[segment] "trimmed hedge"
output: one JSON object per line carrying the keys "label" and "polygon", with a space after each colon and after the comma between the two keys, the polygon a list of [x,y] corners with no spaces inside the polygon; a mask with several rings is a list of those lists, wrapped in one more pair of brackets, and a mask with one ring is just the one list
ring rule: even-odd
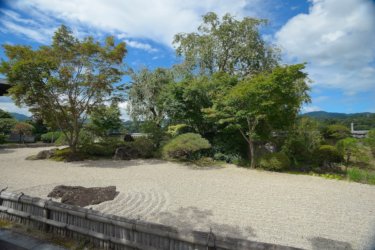
{"label": "trimmed hedge", "polygon": [[321,145],[314,153],[315,162],[320,166],[327,167],[331,167],[335,163],[339,163],[343,161],[343,155],[339,152],[335,146],[327,145]]}
{"label": "trimmed hedge", "polygon": [[163,147],[162,152],[164,158],[169,159],[188,159],[195,153],[205,149],[209,149],[211,146],[209,142],[205,139],[201,137],[201,135],[193,133],[187,133],[178,136],[172,139]]}

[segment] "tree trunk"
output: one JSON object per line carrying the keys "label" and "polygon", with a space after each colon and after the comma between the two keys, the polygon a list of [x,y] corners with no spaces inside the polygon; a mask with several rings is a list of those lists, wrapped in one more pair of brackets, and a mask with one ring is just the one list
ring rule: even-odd
{"label": "tree trunk", "polygon": [[253,141],[250,136],[248,140],[249,150],[249,154],[250,166],[251,168],[255,168],[254,150],[254,146]]}

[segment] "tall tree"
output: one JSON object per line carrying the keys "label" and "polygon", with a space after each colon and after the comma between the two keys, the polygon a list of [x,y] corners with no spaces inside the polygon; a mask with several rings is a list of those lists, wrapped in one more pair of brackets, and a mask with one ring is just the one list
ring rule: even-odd
{"label": "tall tree", "polygon": [[128,104],[127,109],[130,115],[134,120],[141,121],[147,121],[155,123],[159,128],[162,122],[165,117],[165,108],[162,102],[161,95],[164,90],[169,83],[173,81],[173,75],[168,69],[158,68],[153,71],[147,69],[143,69],[138,72],[134,72],[131,74],[132,80],[132,84],[128,93]]}
{"label": "tall tree", "polygon": [[52,45],[48,46],[42,46],[35,50],[28,46],[14,45],[3,45],[9,61],[3,61],[0,68],[0,72],[6,75],[11,86],[9,93],[18,105],[23,104],[31,107],[32,112],[39,114],[51,127],[57,127],[64,133],[73,152],[76,151],[79,138],[79,133],[88,115],[97,107],[103,104],[113,94],[114,88],[113,84],[120,81],[123,74],[121,67],[126,51],[125,43],[114,44],[114,37],[107,37],[104,46],[90,37],[80,40],[74,37],[70,29],[62,25],[54,34]]}
{"label": "tall tree", "polygon": [[120,117],[121,115],[120,111],[116,102],[115,102],[108,106],[102,105],[93,111],[90,116],[90,122],[86,125],[87,129],[91,130],[97,135],[103,137],[107,136],[110,132],[122,130],[121,129],[123,126],[122,121]]}
{"label": "tall tree", "polygon": [[267,44],[262,38],[259,31],[259,26],[266,23],[267,21],[246,17],[239,21],[229,14],[224,15],[221,21],[215,13],[210,12],[203,16],[203,23],[198,27],[198,32],[188,33],[181,33],[176,35],[174,41],[176,48],[177,55],[184,57],[184,65],[192,71],[197,71],[201,74],[211,74],[215,72],[226,72],[232,75],[236,75],[241,78],[253,75],[263,71],[272,69],[277,64],[279,57],[278,49]]}
{"label": "tall tree", "polygon": [[209,118],[216,118],[218,123],[233,127],[238,129],[248,144],[249,151],[248,155],[252,167],[255,167],[254,152],[254,143],[261,130],[267,128],[271,128],[272,130],[285,129],[293,125],[300,109],[303,103],[310,101],[308,93],[309,88],[306,82],[307,78],[307,74],[303,72],[304,65],[298,64],[289,66],[277,67],[270,73],[262,73],[250,79],[246,79],[241,82],[229,90],[226,96],[220,96],[215,102],[212,108],[204,110]]}

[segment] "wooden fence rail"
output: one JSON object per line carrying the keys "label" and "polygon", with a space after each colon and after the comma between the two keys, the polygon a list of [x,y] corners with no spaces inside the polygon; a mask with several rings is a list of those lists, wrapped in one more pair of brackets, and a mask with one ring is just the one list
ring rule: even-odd
{"label": "wooden fence rail", "polygon": [[9,220],[28,225],[35,228],[74,239],[83,239],[87,240],[97,247],[108,249],[124,250],[133,249],[145,249],[192,250],[215,249],[219,250],[230,249],[258,249],[291,250],[296,248],[282,246],[226,237],[222,237],[211,232],[202,232],[198,231],[186,232],[179,232],[177,228],[143,221],[130,219],[118,216],[106,214],[92,210],[34,197],[27,196],[22,193],[18,194],[4,191],[0,193],[0,218]]}

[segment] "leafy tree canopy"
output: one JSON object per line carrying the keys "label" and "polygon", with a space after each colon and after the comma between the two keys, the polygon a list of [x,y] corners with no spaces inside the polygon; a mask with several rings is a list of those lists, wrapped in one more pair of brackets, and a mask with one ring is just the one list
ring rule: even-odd
{"label": "leafy tree canopy", "polygon": [[123,73],[122,68],[122,61],[126,53],[125,43],[114,44],[114,37],[108,37],[103,46],[91,37],[87,37],[81,41],[74,37],[72,32],[66,26],[62,26],[54,33],[52,45],[48,46],[42,46],[35,50],[28,46],[14,45],[3,45],[8,61],[2,61],[0,72],[6,75],[8,81],[12,86],[8,91],[18,105],[23,104],[30,107],[32,112],[42,117],[47,122],[49,126],[59,128],[65,135],[73,152],[76,150],[76,146],[79,139],[79,133],[86,118],[95,108],[101,105],[109,98],[113,98],[114,83],[119,82]]}
{"label": "leafy tree canopy", "polygon": [[184,57],[184,66],[191,70],[201,74],[206,74],[210,75],[216,72],[224,72],[241,77],[251,76],[260,72],[269,70],[276,66],[279,59],[279,54],[278,49],[267,44],[262,38],[259,31],[259,26],[266,23],[266,21],[247,17],[239,20],[229,14],[224,15],[221,20],[215,13],[210,12],[203,16],[203,23],[198,27],[198,32],[176,34],[174,41],[177,55]]}

